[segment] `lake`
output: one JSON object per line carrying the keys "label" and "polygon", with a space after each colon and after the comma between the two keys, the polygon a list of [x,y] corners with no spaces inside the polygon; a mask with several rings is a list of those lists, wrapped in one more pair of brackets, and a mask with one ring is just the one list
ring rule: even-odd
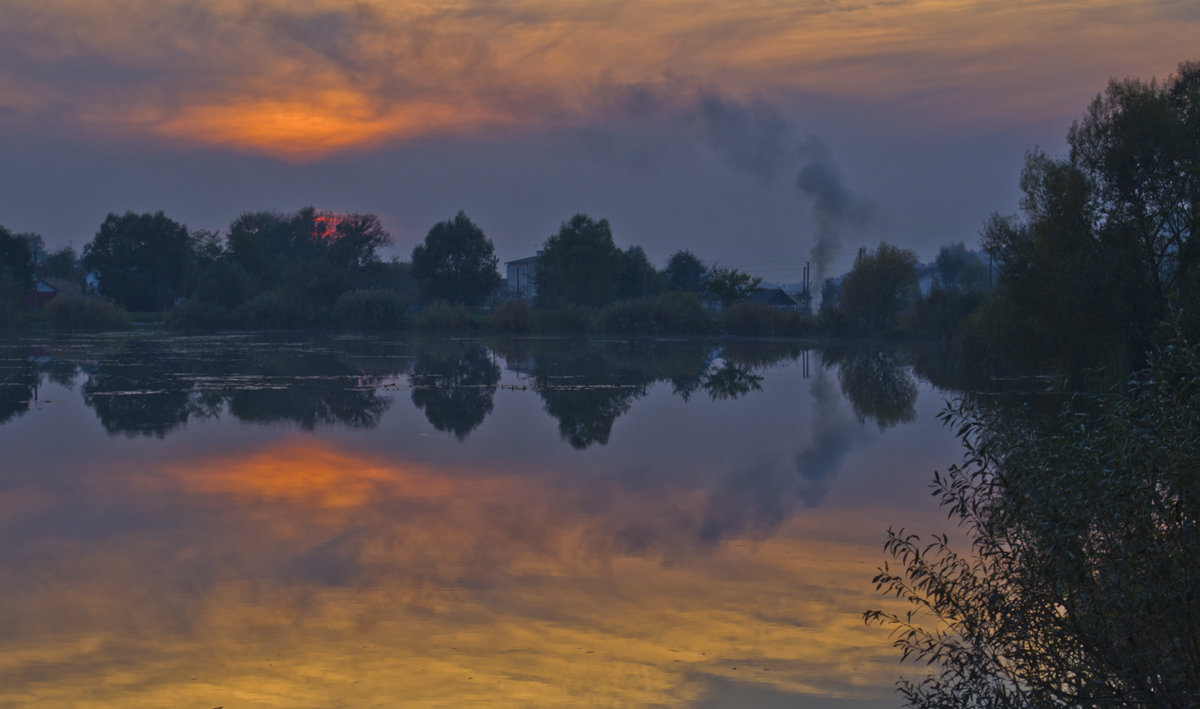
{"label": "lake", "polygon": [[19,335],[0,340],[0,707],[339,707],[442,706],[897,707],[893,681],[923,669],[900,664],[884,630],[863,626],[862,610],[883,605],[872,584],[888,526],[947,532],[950,524],[929,493],[930,476],[960,459],[957,440],[935,417],[951,394],[918,375],[917,356],[894,351],[784,343],[598,339],[456,339],[244,334],[185,337],[142,333],[88,336]]}

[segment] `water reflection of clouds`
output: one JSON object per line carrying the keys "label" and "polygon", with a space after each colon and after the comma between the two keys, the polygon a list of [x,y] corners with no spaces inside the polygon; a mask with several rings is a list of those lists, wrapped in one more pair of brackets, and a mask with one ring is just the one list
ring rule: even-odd
{"label": "water reflection of clouds", "polygon": [[[793,695],[870,696],[891,661],[857,619],[871,562],[855,545],[808,541],[812,525],[847,525],[847,519],[783,519],[773,536],[752,540],[728,536],[720,545],[697,545],[696,524],[713,498],[681,490],[666,503],[604,480],[563,489],[537,479],[474,471],[450,472],[369,457],[303,437],[265,446],[248,455],[219,456],[166,466],[154,475],[114,472],[100,501],[110,513],[149,517],[153,535],[136,525],[98,538],[30,538],[21,559],[5,559],[24,572],[3,582],[6,603],[0,617],[13,632],[0,646],[0,702],[145,704],[188,700],[268,706],[316,706],[390,697],[423,697],[431,703],[486,704],[507,696],[513,704],[578,704],[684,704],[703,697],[716,680],[749,683]],[[164,476],[188,492],[189,506],[176,510],[172,529],[157,528],[154,502],[173,496]],[[655,543],[630,543],[638,532]],[[4,495],[6,508],[22,504]]]}
{"label": "water reflection of clouds", "polygon": [[[0,484],[0,532],[10,544],[0,551],[0,626],[12,631],[0,639],[0,703],[53,706],[96,705],[324,706],[405,703],[454,706],[744,704],[779,696],[798,706],[857,700],[890,706],[894,664],[885,642],[861,625],[860,610],[876,603],[870,587],[886,517],[874,506],[822,507],[852,452],[883,436],[858,422],[826,369],[804,382],[795,365],[754,363],[743,357],[735,363],[762,378],[761,387],[734,397],[680,401],[664,366],[622,375],[642,377],[637,404],[610,425],[608,444],[580,450],[561,444],[556,421],[543,415],[543,397],[483,378],[496,410],[468,438],[416,435],[434,425],[425,409],[394,405],[370,426],[296,431],[297,426],[248,427],[231,418],[198,420],[165,443],[86,432],[67,447],[35,449],[63,433],[52,416],[78,415],[79,405],[21,418],[19,464]],[[412,381],[414,387],[466,382],[454,372],[429,371],[438,382]],[[707,353],[692,369],[722,366]]]}

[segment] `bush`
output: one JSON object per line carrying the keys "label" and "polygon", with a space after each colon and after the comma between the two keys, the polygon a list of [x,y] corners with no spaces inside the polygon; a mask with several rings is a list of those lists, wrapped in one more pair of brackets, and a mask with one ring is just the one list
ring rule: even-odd
{"label": "bush", "polygon": [[1200,574],[1200,478],[1195,471],[1200,452],[1200,352],[1177,341],[1151,356],[1148,369],[1082,411],[1076,397],[1048,425],[1026,410],[968,401],[949,409],[942,418],[957,429],[965,450],[964,462],[934,477],[935,493],[969,538],[969,554],[953,552],[947,535],[934,535],[932,542],[890,529],[886,546],[897,568],[882,567],[875,580],[878,591],[908,601],[910,612],[868,611],[865,620],[891,628],[893,644],[904,657],[929,665],[933,671],[921,682],[901,681],[898,687],[911,706],[1046,707],[1194,706],[1200,690],[1200,612],[1195,583]]}
{"label": "bush", "polygon": [[350,329],[365,330],[398,330],[408,327],[407,306],[399,294],[383,288],[355,290],[345,293],[339,297],[334,306],[334,316],[339,326]]}
{"label": "bush", "polygon": [[592,323],[589,311],[578,305],[564,308],[533,310],[533,328],[536,332],[550,334],[559,334],[582,333],[590,329]]}
{"label": "bush", "polygon": [[23,313],[17,308],[7,303],[0,303],[0,330],[11,329],[17,328],[23,325],[25,321]]}
{"label": "bush", "polygon": [[984,299],[984,293],[980,291],[965,291],[935,288],[929,295],[918,300],[912,312],[906,316],[908,329],[922,336],[945,341],[953,341],[962,336],[964,327],[972,315],[978,310]]}
{"label": "bush", "polygon": [[600,313],[598,319],[600,329],[606,332],[626,334],[703,334],[711,332],[714,328],[713,318],[701,304],[697,295],[692,293],[671,293],[660,296],[619,302],[609,306]]}
{"label": "bush", "polygon": [[457,332],[467,331],[473,328],[474,324],[469,311],[461,305],[452,305],[444,301],[436,301],[426,306],[417,316],[413,325],[417,330],[428,331]]}
{"label": "bush", "polygon": [[261,329],[292,329],[319,325],[327,320],[327,313],[319,309],[305,308],[296,298],[277,291],[273,291],[258,295],[236,309],[233,314],[234,323],[242,327]]}
{"label": "bush", "polygon": [[510,300],[497,305],[488,316],[488,322],[493,331],[502,333],[519,334],[528,332],[532,326],[532,316],[530,307],[523,301]]}
{"label": "bush", "polygon": [[43,307],[42,311],[48,323],[53,327],[66,330],[87,330],[91,331],[124,329],[129,327],[129,314],[109,299],[60,296],[52,300]]}
{"label": "bush", "polygon": [[758,303],[742,302],[725,309],[721,314],[721,325],[726,332],[733,335],[753,337],[770,337],[801,336],[809,333],[812,329],[812,320],[793,310],[785,310]]}
{"label": "bush", "polygon": [[199,301],[194,299],[186,299],[177,304],[165,314],[163,323],[165,327],[183,330],[209,330],[227,326],[230,319],[229,311],[215,303]]}

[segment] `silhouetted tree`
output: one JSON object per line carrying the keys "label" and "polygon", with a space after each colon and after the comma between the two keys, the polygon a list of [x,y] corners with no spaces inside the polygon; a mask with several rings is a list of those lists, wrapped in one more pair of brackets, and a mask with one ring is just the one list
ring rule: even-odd
{"label": "silhouetted tree", "polygon": [[83,250],[84,267],[97,274],[99,292],[129,310],[142,311],[159,311],[168,309],[183,292],[191,264],[191,244],[186,227],[168,218],[161,211],[153,214],[136,214],[130,211],[123,215],[109,214],[92,241]]}
{"label": "silhouetted tree", "polygon": [[703,262],[688,250],[682,250],[675,253],[669,258],[665,271],[670,287],[674,290],[696,293],[703,293],[706,287],[707,269]]}
{"label": "silhouetted tree", "polygon": [[850,328],[861,333],[886,333],[897,328],[899,315],[914,304],[919,294],[919,285],[916,270],[916,253],[898,248],[883,242],[875,252],[860,251],[851,270],[843,280],[838,298],[838,306],[842,317]]}
{"label": "silhouetted tree", "polygon": [[1035,150],[1027,155],[1021,182],[1023,197],[1020,217],[992,217],[984,229],[984,246],[997,263],[997,297],[985,306],[983,335],[1011,363],[1020,367],[1051,368],[1076,373],[1090,367],[1108,364],[1110,371],[1122,371],[1140,362],[1170,309],[1179,309],[1186,329],[1200,330],[1200,240],[1200,108],[1200,63],[1181,63],[1178,73],[1162,82],[1129,79],[1111,82],[1069,131],[1070,156],[1055,160]]}
{"label": "silhouetted tree", "polygon": [[16,306],[20,304],[23,298],[33,287],[34,267],[30,250],[27,241],[0,226],[0,305]]}
{"label": "silhouetted tree", "polygon": [[635,245],[622,252],[619,261],[617,289],[617,297],[626,299],[639,298],[656,295],[660,292],[659,273],[655,267],[650,263],[643,249]]}
{"label": "silhouetted tree", "polygon": [[559,232],[546,241],[538,261],[536,275],[539,303],[548,306],[576,305],[599,306],[612,302],[617,293],[617,279],[621,269],[621,252],[614,243],[608,221],[604,219],[597,221],[580,213],[561,225]]}
{"label": "silhouetted tree", "polygon": [[969,400],[957,402],[942,415],[963,440],[964,462],[934,476],[935,494],[966,536],[965,551],[955,551],[948,534],[921,539],[904,531],[889,530],[886,548],[893,560],[874,578],[878,591],[909,603],[909,612],[868,611],[866,621],[890,628],[894,647],[929,673],[919,681],[901,680],[898,689],[912,707],[1188,707],[1200,696],[1200,617],[1197,611],[1196,583],[1200,570],[1200,478],[1194,471],[1200,448],[1200,355],[1188,344],[1176,340],[1149,356],[1149,368],[1104,397],[1089,415],[1074,398],[1050,423],[1027,416],[1027,410]]}
{"label": "silhouetted tree", "polygon": [[727,308],[737,302],[747,300],[758,288],[762,281],[762,277],[753,277],[746,273],[733,268],[728,268],[715,265],[708,271],[707,286],[707,291]]}
{"label": "silhouetted tree", "polygon": [[493,245],[481,229],[460,211],[454,218],[434,225],[425,237],[424,243],[415,247],[412,253],[412,273],[421,285],[426,298],[474,307],[482,304],[499,289],[501,282]]}
{"label": "silhouetted tree", "polygon": [[978,290],[987,287],[987,267],[974,252],[967,250],[963,242],[946,246],[941,246],[934,263],[936,282],[939,287],[946,289]]}

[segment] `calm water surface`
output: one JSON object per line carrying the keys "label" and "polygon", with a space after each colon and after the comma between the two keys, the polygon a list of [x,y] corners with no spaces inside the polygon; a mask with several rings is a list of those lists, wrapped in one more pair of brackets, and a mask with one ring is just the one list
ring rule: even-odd
{"label": "calm water surface", "polygon": [[173,337],[144,334],[88,337],[9,336],[0,346],[0,706],[64,707],[679,706],[894,707],[899,665],[883,630],[863,627],[861,612],[881,604],[871,584],[888,525],[940,532],[948,525],[927,492],[931,473],[960,457],[953,436],[934,419],[948,395],[918,376],[905,355],[865,350],[807,350],[799,344],[546,339],[478,340],[251,336]]}

